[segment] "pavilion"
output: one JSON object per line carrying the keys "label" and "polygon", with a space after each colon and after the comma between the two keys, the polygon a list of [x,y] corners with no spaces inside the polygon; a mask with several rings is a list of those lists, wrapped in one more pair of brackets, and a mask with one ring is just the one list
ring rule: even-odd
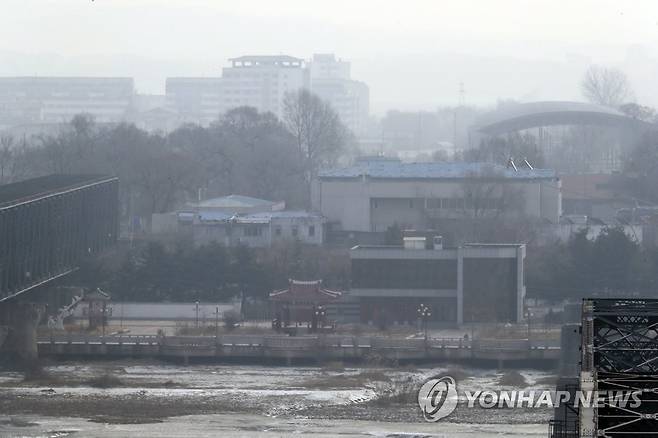
{"label": "pavilion", "polygon": [[269,296],[274,308],[275,319],[273,324],[276,329],[306,325],[313,331],[326,326],[326,305],[337,301],[341,296],[342,292],[329,290],[322,287],[322,280],[308,281],[302,281],[289,279],[289,288],[272,292]]}

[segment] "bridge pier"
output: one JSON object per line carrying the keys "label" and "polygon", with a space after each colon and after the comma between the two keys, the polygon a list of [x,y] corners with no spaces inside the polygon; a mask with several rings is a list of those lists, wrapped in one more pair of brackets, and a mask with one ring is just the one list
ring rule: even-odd
{"label": "bridge pier", "polygon": [[0,325],[6,326],[6,338],[4,344],[0,343],[0,347],[6,354],[2,355],[7,357],[21,367],[27,367],[34,363],[38,358],[37,339],[37,328],[40,321],[45,312],[45,305],[40,303],[24,302],[16,300],[11,300],[2,304],[0,319]]}

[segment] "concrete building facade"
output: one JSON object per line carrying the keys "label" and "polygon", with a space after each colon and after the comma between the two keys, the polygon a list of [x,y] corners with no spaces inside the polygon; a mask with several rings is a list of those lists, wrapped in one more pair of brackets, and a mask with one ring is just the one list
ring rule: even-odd
{"label": "concrete building facade", "polygon": [[214,242],[229,246],[245,245],[249,247],[269,247],[277,242],[296,241],[311,245],[321,245],[323,241],[323,225],[324,221],[321,215],[315,213],[302,211],[273,211],[234,216],[230,216],[220,213],[202,212],[195,216],[191,224],[193,241],[196,247]]}
{"label": "concrete building facade", "polygon": [[306,88],[330,103],[344,124],[356,135],[362,135],[366,128],[369,114],[369,89],[365,83],[353,80],[350,76],[350,62],[337,60],[333,54],[315,54],[310,62],[306,62],[301,58],[284,55],[260,56],[245,56],[229,59],[231,65],[222,69],[222,77],[208,78],[168,78],[166,90],[167,98],[167,108],[176,111],[184,121],[207,125],[229,110],[243,106],[255,107],[259,112],[270,112],[282,118],[285,94]]}
{"label": "concrete building facade", "polygon": [[405,246],[355,246],[350,252],[352,271],[352,286],[349,296],[359,301],[361,322],[377,324],[380,319],[397,324],[415,324],[418,320],[417,308],[422,304],[432,309],[429,322],[453,324],[476,322],[520,322],[523,318],[523,303],[525,295],[524,272],[525,246],[521,244],[468,244],[455,248],[432,247],[412,248],[405,239]]}
{"label": "concrete building facade", "polygon": [[221,78],[187,77],[172,77],[166,79],[165,90],[166,99],[165,108],[176,113],[181,123],[197,123],[203,126],[208,126],[213,122],[218,120],[223,110],[222,104],[221,87],[222,82]]}
{"label": "concrete building facade", "polygon": [[76,115],[82,113],[90,114],[99,123],[114,123],[123,121],[130,117],[134,94],[133,78],[109,77],[0,77],[0,128],[7,128],[18,125],[67,123]]}
{"label": "concrete building facade", "polygon": [[349,62],[335,58],[334,54],[314,54],[312,59],[308,64],[310,75],[310,90],[324,100],[328,101],[338,114],[342,122],[357,136],[363,136],[366,130],[369,116],[369,88],[365,83],[351,79],[351,66]]}
{"label": "concrete building facade", "polygon": [[244,106],[254,107],[261,112],[272,112],[280,118],[283,113],[283,101],[286,93],[308,87],[308,73],[304,66],[304,59],[283,55],[276,56],[244,56],[230,59],[231,66],[222,69],[221,90],[221,112],[223,113],[233,108]]}
{"label": "concrete building facade", "polygon": [[190,203],[180,210],[162,214],[153,214],[151,228],[153,235],[169,235],[178,234],[188,236],[197,247],[214,242],[228,246],[245,245],[251,247],[268,247],[278,242],[295,241],[311,245],[321,245],[324,241],[324,219],[319,213],[291,210],[285,210],[285,203],[237,195],[231,195],[223,197],[210,199],[195,203]]}
{"label": "concrete building facade", "polygon": [[343,231],[382,232],[395,225],[403,229],[433,229],[436,220],[447,219],[457,220],[468,217],[506,216],[517,215],[538,218],[557,223],[561,214],[561,200],[560,181],[554,171],[546,169],[513,169],[489,163],[447,163],[439,162],[417,163],[403,163],[396,159],[376,157],[357,160],[352,167],[322,171],[313,187],[313,207]]}

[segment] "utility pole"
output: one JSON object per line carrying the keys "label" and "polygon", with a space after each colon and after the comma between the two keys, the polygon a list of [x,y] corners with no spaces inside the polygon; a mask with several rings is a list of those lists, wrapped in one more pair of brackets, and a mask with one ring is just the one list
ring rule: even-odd
{"label": "utility pole", "polygon": [[453,118],[453,153],[455,160],[457,156],[459,148],[458,145],[458,119],[460,110],[464,107],[465,103],[465,92],[464,83],[460,81],[458,92],[458,104],[454,111]]}
{"label": "utility pole", "polygon": [[216,306],[215,315],[216,337],[218,337],[219,331],[219,306]]}
{"label": "utility pole", "polygon": [[198,330],[199,326],[199,303],[198,299],[195,303],[195,310],[196,318],[195,316],[196,323],[196,327]]}

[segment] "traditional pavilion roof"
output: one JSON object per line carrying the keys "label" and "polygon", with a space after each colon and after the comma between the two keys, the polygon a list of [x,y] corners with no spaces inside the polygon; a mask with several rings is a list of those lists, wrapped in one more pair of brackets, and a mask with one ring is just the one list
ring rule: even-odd
{"label": "traditional pavilion roof", "polygon": [[329,302],[338,299],[342,294],[341,292],[329,290],[322,287],[322,280],[308,281],[291,280],[289,282],[289,288],[272,292],[269,294],[270,300],[277,301],[295,301],[318,302]]}
{"label": "traditional pavilion roof", "polygon": [[96,288],[95,290],[88,292],[84,294],[83,301],[109,301],[111,298],[109,294],[103,291],[99,288]]}

